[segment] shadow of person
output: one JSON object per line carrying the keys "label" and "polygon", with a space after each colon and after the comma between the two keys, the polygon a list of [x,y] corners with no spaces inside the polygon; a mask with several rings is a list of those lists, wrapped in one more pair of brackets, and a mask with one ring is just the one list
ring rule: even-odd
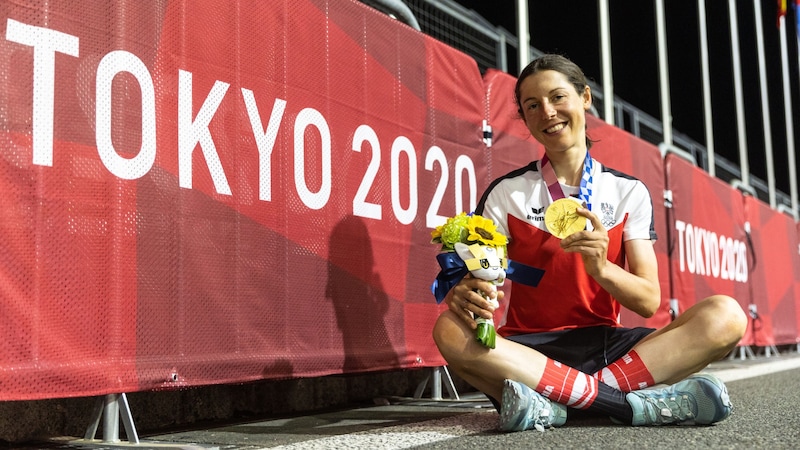
{"label": "shadow of person", "polygon": [[[344,357],[343,372],[348,373],[399,368],[399,360],[389,333],[402,335],[403,331],[402,310],[391,314],[390,301],[384,289],[379,272],[375,272],[375,261],[370,237],[366,225],[362,219],[355,216],[347,216],[336,225],[332,231],[329,244],[328,279],[326,287],[326,297],[332,300],[338,325],[342,335]],[[386,324],[388,315],[392,316],[392,330],[387,330]]]}

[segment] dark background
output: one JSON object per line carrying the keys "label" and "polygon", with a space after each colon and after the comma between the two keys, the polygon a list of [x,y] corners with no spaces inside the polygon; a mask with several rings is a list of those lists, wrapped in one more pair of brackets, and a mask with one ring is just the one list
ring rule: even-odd
{"label": "dark background", "polygon": [[[614,94],[657,119],[661,119],[659,87],[655,0],[612,1],[609,6]],[[684,134],[704,146],[706,142],[704,120],[697,0],[666,0],[665,10],[670,86],[670,98],[674,132]],[[531,45],[541,51],[564,54],[580,65],[588,77],[602,86],[598,1],[576,0],[528,0]],[[706,0],[707,28],[715,153],[739,166],[739,155],[728,1]],[[744,100],[748,159],[751,174],[767,182],[766,159],[754,6],[752,1],[736,1],[737,19]],[[774,0],[763,0],[761,10],[766,64],[774,170],[777,189],[789,195],[788,163],[779,31],[776,24],[778,3]],[[790,5],[786,18],[787,37],[795,148],[800,147],[800,87],[795,12]],[[460,4],[475,11],[492,23],[503,27],[516,35],[516,1],[465,1]],[[517,54],[509,55],[509,73],[518,74]],[[800,161],[796,162],[800,174]]]}

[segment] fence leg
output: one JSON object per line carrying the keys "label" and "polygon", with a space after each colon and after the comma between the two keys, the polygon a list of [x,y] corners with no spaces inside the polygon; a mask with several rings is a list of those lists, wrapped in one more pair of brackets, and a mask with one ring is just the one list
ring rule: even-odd
{"label": "fence leg", "polygon": [[431,372],[418,386],[413,397],[416,399],[420,399],[429,381],[431,381],[431,399],[437,401],[442,400],[442,382],[444,381],[446,388],[451,399],[456,400],[460,400],[451,376],[446,366],[433,367]]}
{"label": "fence leg", "polygon": [[[754,359],[756,358],[755,354],[752,349],[748,346],[739,346],[738,351],[739,359],[744,360],[748,358]],[[737,353],[735,350],[729,355],[729,360],[733,360],[737,358]]]}
{"label": "fence leg", "polygon": [[[146,448],[192,450],[219,450],[219,446],[211,445],[162,442],[140,442],[133,420],[126,394],[109,394],[99,398],[94,409],[91,423],[87,428],[84,439],[69,442],[83,448],[96,448],[102,450],[107,450],[117,448]],[[122,421],[126,434],[127,442],[121,442],[119,435],[119,421]],[[95,439],[101,421],[103,425],[102,441]]]}
{"label": "fence leg", "polygon": [[770,345],[765,347],[765,357],[771,357],[774,352],[775,357],[776,356],[780,356],[780,353],[775,345]]}
{"label": "fence leg", "polygon": [[108,443],[115,443],[120,442],[119,433],[119,421],[121,419],[125,428],[127,438],[129,443],[134,444],[138,444],[139,440],[137,432],[135,428],[126,395],[122,394],[109,394],[99,399],[94,410],[92,422],[87,429],[84,439],[89,440],[94,440],[99,425],[102,419],[103,427],[103,442]]}

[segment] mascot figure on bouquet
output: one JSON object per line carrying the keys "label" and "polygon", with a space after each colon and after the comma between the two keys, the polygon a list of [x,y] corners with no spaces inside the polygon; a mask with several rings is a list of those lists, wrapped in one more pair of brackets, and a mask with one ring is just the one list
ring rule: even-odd
{"label": "mascot figure on bouquet", "polygon": [[[506,276],[506,259],[504,255],[505,247],[494,247],[477,244],[468,245],[463,243],[456,243],[454,247],[457,255],[464,261],[471,274],[475,277],[492,283],[492,287],[496,290],[496,286],[502,286]],[[496,334],[494,323],[492,319],[486,319],[479,317],[477,320],[476,339],[488,348],[495,348]],[[489,293],[477,292],[496,308],[500,307],[498,301],[489,297]]]}

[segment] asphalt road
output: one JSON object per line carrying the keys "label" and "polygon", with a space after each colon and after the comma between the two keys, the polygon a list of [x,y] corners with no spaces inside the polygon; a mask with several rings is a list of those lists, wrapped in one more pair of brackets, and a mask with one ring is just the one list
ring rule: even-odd
{"label": "asphalt road", "polygon": [[376,400],[376,404],[338,411],[283,418],[271,418],[254,422],[226,424],[174,433],[140,437],[141,443],[136,446],[71,440],[52,442],[39,448],[79,449],[158,448],[253,450],[260,449],[456,449],[605,448],[697,448],[800,449],[800,354],[794,353],[766,359],[715,363],[708,369],[726,381],[734,407],[731,417],[720,423],[706,427],[684,426],[642,427],[620,426],[603,417],[571,417],[565,426],[542,433],[535,431],[504,433],[497,431],[497,414],[482,396],[473,396],[458,402],[447,401],[437,402],[393,398]]}

